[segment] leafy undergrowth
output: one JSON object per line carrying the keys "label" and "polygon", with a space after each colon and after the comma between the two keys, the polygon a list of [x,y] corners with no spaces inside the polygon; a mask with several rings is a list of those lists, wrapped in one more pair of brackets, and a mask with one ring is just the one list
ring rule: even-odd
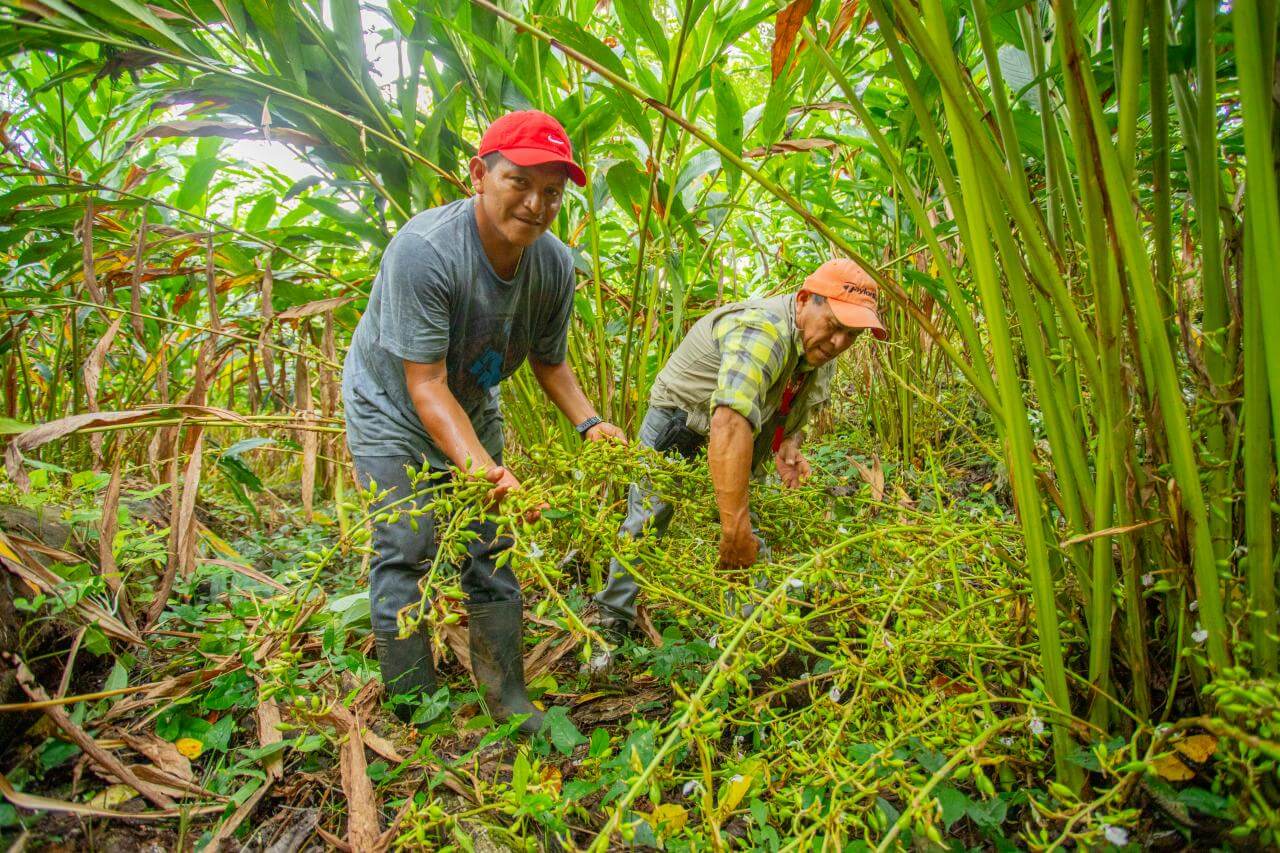
{"label": "leafy undergrowth", "polygon": [[[308,524],[283,502],[257,527],[230,494],[204,503],[200,559],[142,645],[112,639],[99,623],[83,630],[77,667],[105,674],[100,689],[134,691],[71,704],[70,719],[135,768],[159,768],[156,778],[183,806],[179,818],[160,818],[127,787],[114,784],[43,718],[8,755],[3,770],[17,797],[42,795],[100,810],[152,814],[141,822],[0,808],[6,838],[26,831],[48,844],[99,845],[129,827],[131,843],[295,849],[310,837],[335,846],[479,849],[646,846],[667,848],[834,849],[945,845],[953,849],[1047,847],[1062,843],[1158,846],[1259,837],[1270,821],[1279,718],[1273,685],[1217,683],[1222,718],[1198,718],[1104,743],[1083,720],[1075,720],[1076,763],[1090,772],[1079,794],[1055,784],[1031,609],[1008,495],[992,473],[968,468],[966,455],[931,456],[922,469],[887,470],[833,442],[812,448],[815,477],[792,493],[764,483],[753,495],[773,556],[748,576],[730,578],[716,568],[715,507],[705,469],[593,444],[574,455],[538,449],[517,461],[527,505],[550,504],[537,525],[518,523],[520,504],[509,506],[515,568],[525,585],[530,690],[548,710],[544,733],[522,743],[486,718],[465,669],[465,612],[446,558],[433,568],[433,597],[411,618],[434,629],[445,687],[414,712],[418,728],[402,726],[384,709],[369,629],[363,516],[329,507]],[[600,642],[583,616],[612,554],[640,561],[644,637],[619,649],[609,677],[591,679],[579,668]],[[116,558],[140,610],[165,559],[165,530],[145,510],[157,492],[126,487]],[[113,600],[89,559],[91,541],[59,542],[52,566],[63,580],[56,593],[18,601],[34,621],[52,618],[79,628],[86,602]],[[618,541],[621,483],[644,471],[678,508],[666,540]],[[60,521],[93,525],[105,477],[39,475],[26,505],[64,506]],[[483,484],[462,484],[441,503],[443,554],[462,545],[467,501]],[[38,558],[15,533],[14,559]]]}

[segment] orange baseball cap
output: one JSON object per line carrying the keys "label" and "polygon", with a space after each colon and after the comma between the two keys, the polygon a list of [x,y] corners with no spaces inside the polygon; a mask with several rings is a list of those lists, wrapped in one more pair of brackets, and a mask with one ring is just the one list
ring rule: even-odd
{"label": "orange baseball cap", "polygon": [[878,340],[886,340],[888,336],[877,312],[878,285],[860,265],[850,259],[838,258],[826,262],[806,278],[801,290],[824,296],[837,320],[847,327],[869,329]]}

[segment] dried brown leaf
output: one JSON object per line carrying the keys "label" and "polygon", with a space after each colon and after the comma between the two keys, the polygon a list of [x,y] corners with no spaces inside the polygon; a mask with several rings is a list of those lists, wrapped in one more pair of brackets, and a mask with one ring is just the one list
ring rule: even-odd
{"label": "dried brown leaf", "polygon": [[194,781],[194,776],[189,759],[180,753],[175,745],[152,734],[137,734],[122,731],[115,733],[123,742],[136,752],[144,756],[160,769],[178,779],[189,782]]}
{"label": "dried brown leaf", "polygon": [[771,154],[804,152],[819,149],[826,149],[838,147],[835,141],[823,138],[802,138],[804,139],[784,140],[766,147],[758,147],[745,152],[744,156],[748,158],[760,158]]}
{"label": "dried brown leaf", "polygon": [[771,52],[771,64],[772,80],[776,81],[781,74],[790,56],[795,40],[803,22],[811,7],[813,0],[794,0],[779,12],[775,21],[775,36]]}
{"label": "dried brown leaf", "polygon": [[[147,128],[134,137],[135,141],[145,138],[197,137],[217,137],[233,139],[264,139],[262,130],[254,125],[241,124],[211,120],[186,120],[160,123]],[[322,140],[296,129],[273,126],[271,130],[272,140],[300,146],[320,146],[324,144]]]}
{"label": "dried brown leaf", "polygon": [[118,526],[118,509],[122,480],[122,458],[118,456],[113,463],[109,483],[103,499],[102,512],[99,529],[99,569],[109,590],[116,596],[121,592],[121,578],[115,558],[113,545]]}
{"label": "dried brown leaf", "polygon": [[885,491],[885,479],[882,465],[878,456],[873,456],[872,466],[867,466],[854,457],[849,455],[849,459],[861,476],[871,486],[871,496],[873,501],[879,502],[884,499]]}
{"label": "dried brown leaf", "polygon": [[[55,598],[59,595],[57,591],[64,583],[63,579],[19,550],[4,532],[0,529],[0,564],[37,590]],[[94,624],[108,636],[142,646],[143,640],[138,634],[89,597],[83,597],[75,603],[74,610],[84,618],[86,624]]]}
{"label": "dried brown leaf", "polygon": [[[154,599],[147,615],[147,624],[153,624],[164,610],[177,572],[181,570],[185,577],[194,567],[196,533],[194,512],[202,464],[203,426],[191,427],[195,435],[183,480],[181,495],[172,506],[170,523],[169,558]],[[174,477],[170,484],[171,495],[178,496],[175,464],[173,469]]]}
{"label": "dried brown leaf", "polygon": [[104,334],[96,344],[85,361],[82,371],[88,406],[91,412],[98,412],[98,394],[102,371],[106,356],[114,339],[122,324],[123,315],[119,315],[109,326]]}
{"label": "dried brown leaf", "polygon": [[[280,742],[283,738],[278,726],[281,722],[281,717],[278,705],[274,700],[269,699],[258,704],[256,708],[256,714],[259,745],[265,747]],[[274,778],[280,778],[283,774],[283,757],[277,753],[267,757],[264,761],[264,766],[269,777]]]}
{"label": "dried brown leaf", "polygon": [[[46,716],[72,741],[81,749],[95,766],[133,788],[159,808],[168,809],[175,807],[175,802],[165,793],[156,789],[153,785],[140,779],[116,757],[101,747],[87,732],[74,722],[61,706],[51,706],[44,709]],[[15,668],[16,679],[23,690],[33,701],[48,701],[50,697],[36,681],[33,674],[20,659],[12,655],[6,655]]]}
{"label": "dried brown leaf", "polygon": [[[0,794],[13,805],[19,808],[35,811],[45,811],[75,814],[93,817],[120,818],[137,821],[142,820],[169,819],[180,815],[179,809],[175,808],[152,812],[124,812],[92,807],[87,805],[16,791],[5,775],[0,772]],[[182,809],[181,813],[187,815],[210,814],[224,811],[225,806],[217,805]]]}
{"label": "dried brown leaf", "polygon": [[288,309],[274,316],[277,321],[287,321],[296,320],[325,313],[343,305],[353,300],[355,296],[338,296],[314,301]]}
{"label": "dried brown leaf", "polygon": [[353,718],[340,754],[340,767],[342,784],[348,815],[347,842],[354,851],[375,850],[380,838],[377,797],[367,771],[363,739],[360,732],[361,722],[360,718]]}

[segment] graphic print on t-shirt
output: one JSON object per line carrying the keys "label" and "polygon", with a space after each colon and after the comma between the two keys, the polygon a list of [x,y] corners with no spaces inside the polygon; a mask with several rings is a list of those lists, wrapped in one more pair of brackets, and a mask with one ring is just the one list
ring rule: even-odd
{"label": "graphic print on t-shirt", "polygon": [[[467,338],[462,344],[458,368],[451,370],[450,385],[456,397],[479,399],[486,394],[504,378],[505,355],[512,342],[514,319],[512,315],[482,316],[471,315]],[[527,350],[528,342],[522,341],[515,342],[522,351]]]}

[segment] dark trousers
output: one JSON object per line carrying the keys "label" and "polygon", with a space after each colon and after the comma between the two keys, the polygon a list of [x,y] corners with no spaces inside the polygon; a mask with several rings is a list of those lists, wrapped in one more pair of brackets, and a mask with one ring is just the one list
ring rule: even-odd
{"label": "dark trousers", "polygon": [[[397,613],[406,606],[417,603],[423,595],[418,583],[428,572],[437,550],[433,515],[429,510],[409,516],[408,509],[421,510],[432,502],[440,487],[448,488],[450,473],[432,468],[430,479],[413,484],[406,468],[419,471],[424,460],[407,456],[361,456],[353,456],[359,484],[367,489],[372,479],[383,496],[372,506],[374,513],[392,504],[402,513],[396,522],[375,521],[373,526],[370,583],[371,622],[375,632],[397,632]],[[497,566],[499,554],[513,544],[509,538],[496,536],[496,524],[485,521],[470,525],[468,529],[479,535],[467,545],[467,555],[456,568],[460,573],[460,584],[470,604],[520,600],[520,586],[509,565]]]}

